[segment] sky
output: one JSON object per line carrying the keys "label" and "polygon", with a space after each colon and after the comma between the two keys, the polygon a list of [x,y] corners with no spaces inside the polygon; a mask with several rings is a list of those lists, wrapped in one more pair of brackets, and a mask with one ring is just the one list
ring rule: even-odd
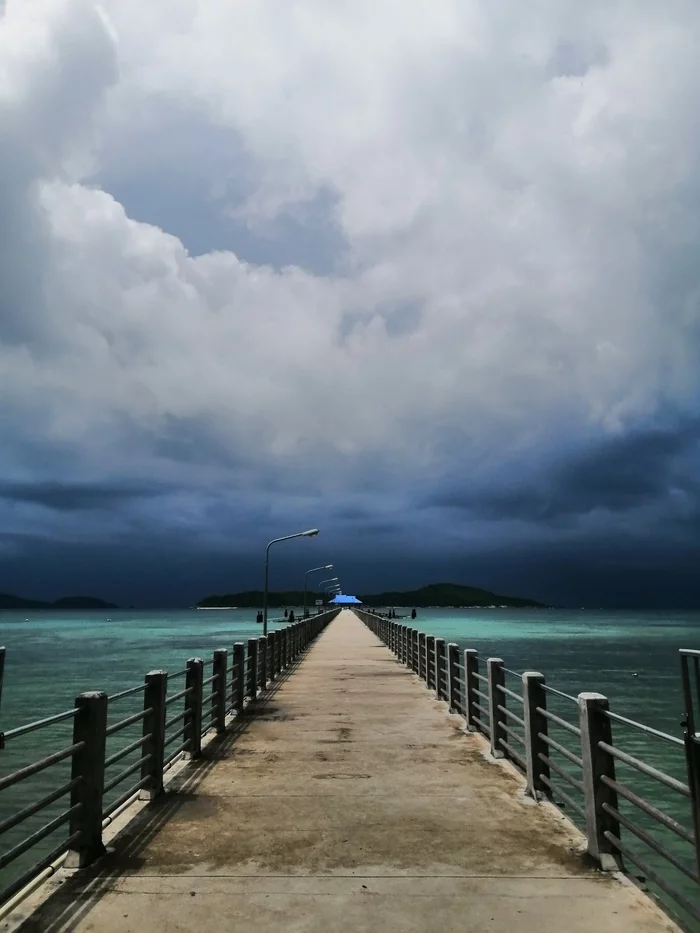
{"label": "sky", "polygon": [[265,545],[271,538],[318,526],[321,534],[272,549],[271,588],[301,587],[305,569],[332,561],[346,593],[410,588],[445,579],[571,606],[700,608],[700,7],[694,0],[370,0],[0,0],[0,591],[48,599],[81,592],[144,607],[189,605],[209,593],[261,588]]}

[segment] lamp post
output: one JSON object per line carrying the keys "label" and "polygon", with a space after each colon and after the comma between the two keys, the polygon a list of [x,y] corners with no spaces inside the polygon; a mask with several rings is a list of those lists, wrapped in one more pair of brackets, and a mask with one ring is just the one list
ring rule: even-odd
{"label": "lamp post", "polygon": [[318,585],[319,589],[325,592],[327,591],[329,585],[334,585],[332,584],[339,585],[339,578],[335,576],[334,578],[330,578],[320,582]]}
{"label": "lamp post", "polygon": [[264,586],[263,627],[263,635],[267,637],[268,605],[268,583],[269,553],[270,547],[274,544],[284,541],[300,537],[312,537],[318,535],[319,530],[315,528],[290,535],[284,536],[274,539],[267,544],[265,555],[265,577]]}
{"label": "lamp post", "polygon": [[326,601],[329,602],[329,595],[336,595],[342,592],[342,590],[339,584],[332,584],[325,587],[325,591]]}
{"label": "lamp post", "polygon": [[308,575],[312,573],[324,570],[332,570],[334,565],[330,564],[319,567],[313,568],[309,570],[305,573],[304,590],[304,604],[303,602],[304,615],[305,619],[308,615],[307,604],[307,585]]}

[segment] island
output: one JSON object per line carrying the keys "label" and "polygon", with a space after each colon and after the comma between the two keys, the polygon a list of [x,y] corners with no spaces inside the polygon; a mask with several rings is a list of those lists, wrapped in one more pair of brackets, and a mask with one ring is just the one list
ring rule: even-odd
{"label": "island", "polygon": [[0,593],[0,610],[108,610],[118,609],[117,605],[94,597],[84,596],[73,596],[63,597],[53,602],[42,601],[23,598],[9,594]]}
{"label": "island", "polygon": [[[526,598],[500,595],[484,589],[452,583],[439,583],[408,591],[393,591],[357,596],[362,603],[371,607],[392,607],[396,606],[411,607],[459,608],[550,608],[545,604]],[[196,603],[198,609],[239,608],[261,608],[263,604],[263,591],[246,591],[242,592],[208,596]],[[303,591],[268,592],[268,607],[303,606]],[[322,595],[308,590],[307,595],[307,606],[312,608]]]}
{"label": "island", "polygon": [[528,598],[507,596],[471,586],[451,583],[439,583],[429,585],[410,591],[392,591],[358,596],[362,603],[371,607],[387,607],[398,606],[409,607],[460,608],[550,608],[545,604]]}

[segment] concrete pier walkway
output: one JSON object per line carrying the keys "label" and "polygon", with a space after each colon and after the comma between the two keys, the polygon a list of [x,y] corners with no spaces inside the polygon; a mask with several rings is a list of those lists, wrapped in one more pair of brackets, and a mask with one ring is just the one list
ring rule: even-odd
{"label": "concrete pier walkway", "polygon": [[350,611],[343,611],[290,671],[235,721],[227,734],[209,744],[201,761],[187,765],[161,803],[146,808],[115,840],[115,850],[88,872],[55,882],[53,894],[24,924],[25,933],[76,931],[80,933],[162,933],[239,930],[248,933],[353,931],[469,933],[659,933],[677,928],[635,888],[588,867],[576,849],[582,840],[549,805],[535,805],[522,799],[521,779],[506,766],[488,760],[484,740],[463,732],[463,720],[447,711]]}

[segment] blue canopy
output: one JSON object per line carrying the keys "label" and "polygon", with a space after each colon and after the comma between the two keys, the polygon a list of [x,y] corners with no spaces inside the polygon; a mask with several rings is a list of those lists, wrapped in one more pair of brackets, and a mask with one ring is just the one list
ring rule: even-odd
{"label": "blue canopy", "polygon": [[354,596],[340,594],[335,596],[333,600],[330,601],[330,604],[361,604],[361,601]]}

